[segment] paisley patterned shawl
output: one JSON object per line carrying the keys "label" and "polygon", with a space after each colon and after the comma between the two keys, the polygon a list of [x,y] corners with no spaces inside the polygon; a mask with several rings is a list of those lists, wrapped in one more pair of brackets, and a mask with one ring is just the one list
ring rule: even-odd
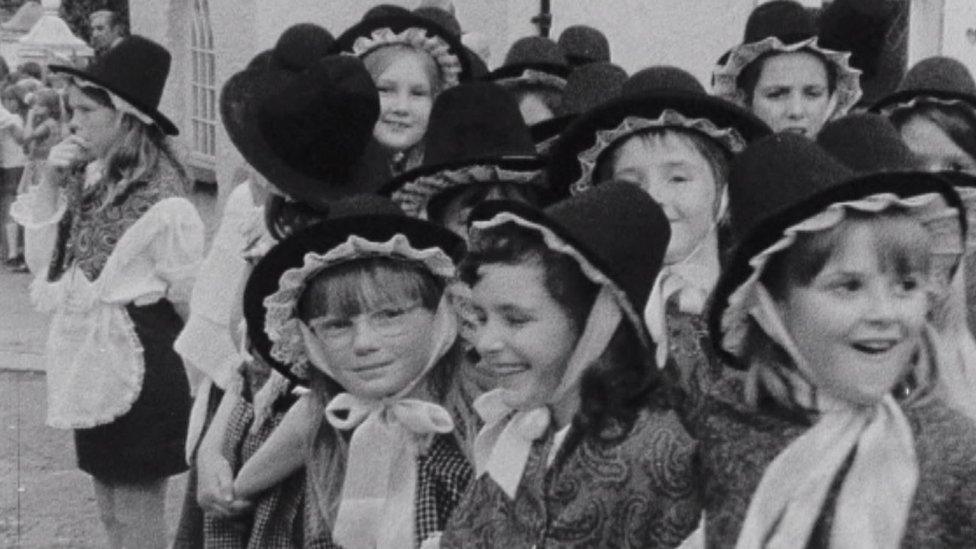
{"label": "paisley patterned shawl", "polygon": [[83,274],[92,282],[96,280],[123,234],[144,214],[155,204],[167,198],[186,196],[187,180],[171,162],[161,156],[156,169],[145,177],[129,184],[112,198],[113,184],[103,178],[88,188],[84,188],[83,174],[75,172],[68,175],[67,195],[69,207],[59,225],[57,241],[48,274],[48,281],[57,281],[73,264],[77,265]]}
{"label": "paisley patterned shawl", "polygon": [[550,547],[675,547],[696,528],[701,514],[694,472],[695,443],[681,426],[673,411],[648,410],[641,413],[631,432],[620,442],[605,442],[592,438],[581,439],[578,431],[572,428],[552,467],[545,466],[553,441],[553,430],[533,445],[521,483],[513,501],[487,474],[477,478],[451,519],[441,541],[441,548],[525,547],[534,544]]}

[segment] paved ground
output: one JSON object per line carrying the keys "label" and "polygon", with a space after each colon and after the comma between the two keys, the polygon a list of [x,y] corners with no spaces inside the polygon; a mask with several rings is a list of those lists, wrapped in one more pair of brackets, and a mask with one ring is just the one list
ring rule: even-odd
{"label": "paved ground", "polygon": [[[41,355],[47,331],[47,318],[33,311],[28,300],[29,274],[12,274],[0,267],[0,548],[72,548],[105,547],[89,477],[75,468],[72,433],[44,426],[45,402],[45,383]],[[170,482],[166,513],[171,535],[175,528],[184,491],[185,480],[183,474]],[[194,198],[209,228],[213,225],[213,196],[198,192]]]}

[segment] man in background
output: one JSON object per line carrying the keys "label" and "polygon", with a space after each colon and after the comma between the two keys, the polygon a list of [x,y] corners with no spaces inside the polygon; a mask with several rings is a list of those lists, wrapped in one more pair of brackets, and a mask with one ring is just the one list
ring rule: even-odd
{"label": "man in background", "polygon": [[91,45],[95,52],[96,57],[100,57],[122,40],[126,34],[124,25],[115,12],[108,10],[100,10],[92,13],[89,17],[91,31]]}

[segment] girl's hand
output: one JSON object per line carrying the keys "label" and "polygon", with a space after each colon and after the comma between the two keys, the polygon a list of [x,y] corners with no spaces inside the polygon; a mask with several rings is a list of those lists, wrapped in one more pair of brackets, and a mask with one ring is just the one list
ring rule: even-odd
{"label": "girl's hand", "polygon": [[211,512],[223,517],[235,517],[246,513],[251,507],[251,503],[245,500],[235,499],[233,492],[233,474],[228,461],[219,455],[210,455],[204,452],[200,452],[197,459],[198,475],[197,502],[206,511]]}
{"label": "girl's hand", "polygon": [[50,152],[48,158],[48,166],[58,169],[67,170],[75,165],[85,163],[90,159],[89,142],[85,139],[77,135],[72,134],[53,147]]}

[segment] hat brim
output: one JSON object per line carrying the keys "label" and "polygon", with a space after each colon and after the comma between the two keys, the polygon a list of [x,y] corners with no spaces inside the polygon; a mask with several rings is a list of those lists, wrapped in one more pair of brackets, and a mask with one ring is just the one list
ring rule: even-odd
{"label": "hat brim", "polygon": [[913,100],[929,97],[945,101],[961,101],[976,109],[976,95],[969,94],[944,90],[930,89],[909,89],[895,92],[881,99],[872,105],[869,110],[870,112],[881,113],[886,110],[897,105],[911,102]]}
{"label": "hat brim", "polygon": [[[617,127],[628,117],[656,119],[666,110],[674,110],[686,117],[706,119],[721,128],[733,128],[748,142],[772,133],[768,126],[748,111],[722,99],[702,94],[685,94],[650,91],[617,98],[595,108],[580,116],[565,129],[550,153],[549,172],[550,184],[561,190],[563,195],[568,195],[570,186],[582,176],[582,168],[578,158],[580,154],[595,144],[597,132]],[[603,155],[618,142],[609,143],[600,154]]]}
{"label": "hat brim", "polygon": [[487,74],[483,79],[487,81],[497,82],[502,80],[515,79],[519,79],[527,71],[533,71],[550,75],[560,78],[564,80],[569,76],[572,70],[571,67],[554,63],[534,62],[526,62],[502,66]]}
{"label": "hat brim", "polygon": [[103,88],[120,97],[143,113],[154,121],[166,135],[173,136],[179,135],[179,131],[177,127],[169,118],[164,115],[157,109],[141,103],[139,100],[107,83],[102,79],[88,72],[71,66],[61,65],[49,65],[48,69],[53,72],[58,72],[68,74],[75,78],[94,84],[95,86]]}
{"label": "hat brim", "polygon": [[[509,214],[542,228],[551,233],[560,241],[571,248],[573,259],[579,264],[584,274],[590,269],[595,269],[603,279],[610,282],[609,286],[624,313],[624,317],[630,322],[645,348],[654,357],[655,344],[643,322],[641,313],[643,309],[641,304],[634,303],[623,289],[623,285],[612,275],[614,271],[600,259],[600,255],[582,243],[561,225],[548,216],[544,210],[525,203],[509,200],[490,200],[480,204],[473,209],[468,220],[469,227],[479,222],[489,221],[501,214]],[[559,251],[565,254],[565,249]]]}
{"label": "hat brim", "polygon": [[263,300],[278,291],[280,279],[285,272],[302,266],[307,253],[323,254],[341,244],[353,235],[375,242],[384,242],[399,234],[406,236],[412,247],[418,249],[439,248],[456,260],[463,251],[463,240],[450,231],[430,223],[400,215],[385,214],[352,216],[327,220],[299,232],[280,242],[267,253],[255,267],[246,283],[243,296],[243,311],[252,352],[256,353],[273,368],[293,382],[306,385],[306,380],[301,379],[292,372],[291,366],[278,361],[271,354],[272,344],[265,330],[266,312]]}
{"label": "hat brim", "polygon": [[459,38],[440,25],[428,19],[409,13],[379,16],[365,19],[349,28],[338,37],[330,49],[330,53],[352,53],[354,44],[359,37],[370,37],[374,31],[386,28],[398,33],[410,28],[419,28],[425,30],[429,36],[435,36],[446,42],[453,55],[457,57],[462,69],[457,79],[462,82],[471,78],[471,66],[467,48],[463,45]]}
{"label": "hat brim", "polygon": [[294,72],[283,69],[270,69],[252,68],[240,72],[232,76],[223,87],[219,101],[222,121],[231,141],[247,162],[278,189],[290,197],[325,211],[330,202],[356,194],[375,192],[388,177],[388,166],[386,158],[379,146],[371,140],[362,158],[351,160],[350,169],[329,179],[313,177],[294,168],[275,153],[260,127],[259,107],[267,98],[278,92],[297,76]]}
{"label": "hat brim", "polygon": [[[544,192],[548,191],[546,185],[538,176],[545,164],[544,160],[537,156],[504,156],[469,159],[429,166],[422,166],[404,173],[390,181],[381,192],[390,197],[410,215],[418,216],[425,212],[431,200],[446,192],[452,192],[462,187],[470,187],[474,185],[501,183],[520,183],[535,187]],[[470,174],[465,174],[465,182],[448,177],[437,177],[448,173],[469,170]],[[484,179],[478,179],[474,169],[479,167],[488,167],[492,177]],[[415,185],[420,179],[438,178],[437,184]],[[505,177],[504,172],[508,172],[514,177]]]}
{"label": "hat brim", "polygon": [[771,215],[751,228],[734,246],[730,258],[726,264],[713,292],[707,318],[708,325],[713,347],[729,366],[743,370],[749,367],[723,347],[722,318],[729,305],[730,296],[753,275],[751,260],[777,242],[788,228],[816,215],[835,203],[856,201],[877,194],[888,193],[903,199],[931,193],[941,194],[949,207],[957,209],[963,237],[968,229],[965,208],[945,177],[939,174],[926,172],[886,172],[853,177],[845,182],[810,196],[800,202]]}
{"label": "hat brim", "polygon": [[577,115],[569,114],[542,121],[532,125],[529,129],[534,143],[539,144],[557,137],[577,118]]}

